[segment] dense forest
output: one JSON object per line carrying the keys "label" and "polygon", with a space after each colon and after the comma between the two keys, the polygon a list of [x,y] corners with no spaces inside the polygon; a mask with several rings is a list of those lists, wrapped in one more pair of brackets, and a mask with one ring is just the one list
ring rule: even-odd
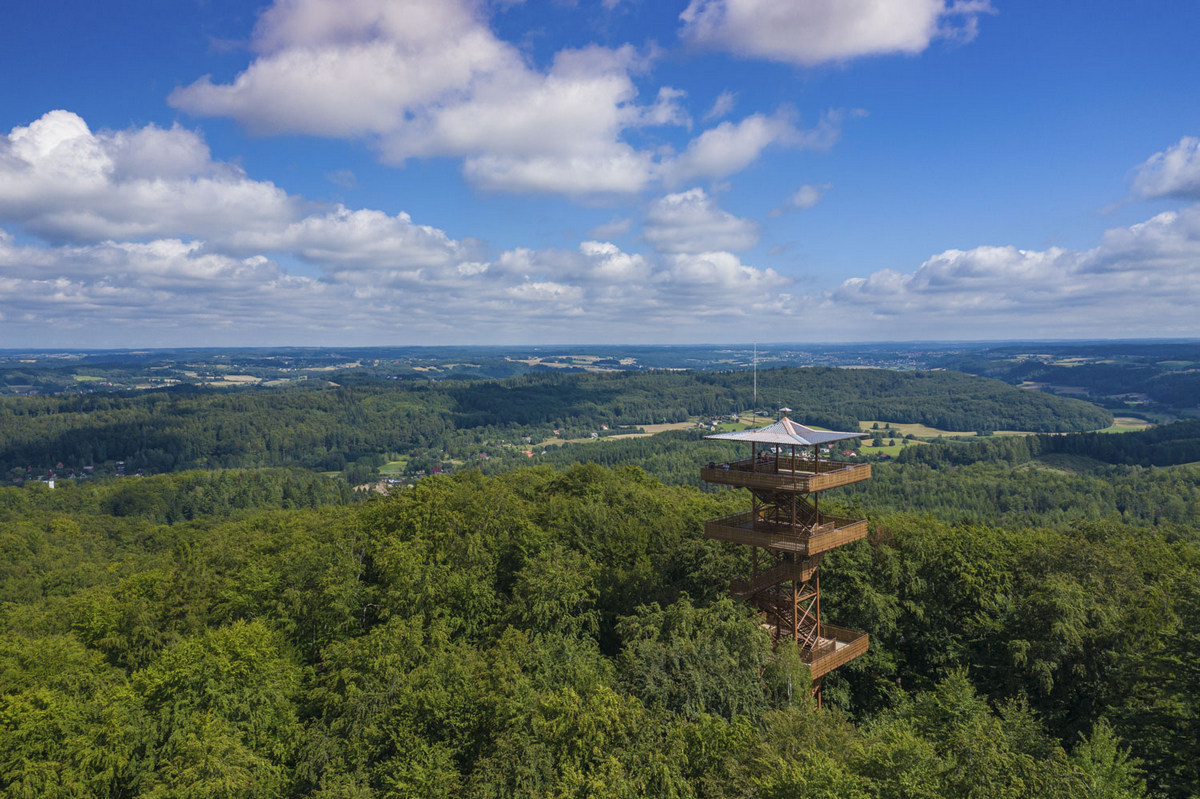
{"label": "dense forest", "polygon": [[1016,465],[1047,454],[1080,455],[1110,464],[1150,466],[1167,466],[1200,462],[1200,421],[1188,420],[1121,435],[1090,433],[1061,436],[1044,435],[985,439],[969,443],[949,442],[933,447],[910,448],[899,455],[901,462],[924,463],[931,465],[963,464],[999,460]]}
{"label": "dense forest", "polygon": [[[746,453],[695,430],[550,448],[537,468],[513,468],[519,453],[418,483],[389,497],[371,496],[307,469],[332,453],[363,457],[420,440],[433,447],[561,425],[641,424],[747,400],[742,375],[633,373],[397,386],[365,380],[331,388],[6,399],[0,421],[10,453],[57,452],[95,432],[133,453],[178,446],[159,476],[91,479],[0,488],[0,789],[3,796],[222,797],[942,797],[1191,797],[1200,793],[1200,422],[1183,422],[1131,433],[983,437],[908,446],[896,461],[876,463],[873,479],[823,497],[822,509],[869,518],[871,535],[824,558],[822,615],[871,635],[870,652],[828,676],[820,709],[807,696],[808,676],[794,649],[774,647],[748,604],[728,598],[729,580],[747,572],[746,552],[702,537],[702,520],[746,508],[745,492],[700,488],[698,465]],[[827,422],[911,420],[920,401],[930,425],[939,414],[973,413],[961,429],[1002,429],[1041,406],[1048,429],[1092,429],[1110,417],[1085,405],[948,372],[907,374],[815,369],[760,372],[760,397],[776,391],[795,407],[828,395]]]}
{"label": "dense forest", "polygon": [[[272,466],[346,472],[347,479],[361,483],[390,454],[461,460],[487,442],[541,441],[560,431],[566,436],[585,435],[602,427],[682,421],[695,416],[718,416],[753,407],[753,376],[744,372],[649,372],[569,375],[541,374],[496,381],[446,381],[415,384],[347,375],[343,385],[309,383],[279,388],[161,390],[135,393],[0,398],[0,472],[17,478],[58,465],[71,470],[120,461],[132,472],[160,473],[190,469]],[[854,430],[859,419],[917,422],[952,430],[1021,430],[1057,432],[1099,429],[1111,424],[1111,414],[1088,403],[1014,388],[1003,383],[950,372],[908,372],[817,368],[768,370],[758,374],[759,400],[768,408],[786,404],[810,424]]]}
{"label": "dense forest", "polygon": [[[776,652],[748,607],[725,597],[729,578],[744,571],[743,552],[700,536],[701,520],[742,506],[740,494],[666,486],[638,469],[581,465],[429,479],[396,496],[346,506],[342,490],[283,470],[256,477],[253,512],[237,497],[252,473],[183,474],[143,480],[0,491],[0,618],[0,789],[12,796],[440,796],[901,797],[910,796],[1085,797],[1192,796],[1199,788],[1200,547],[1195,538],[1107,522],[1006,529],[912,514],[874,516],[870,540],[840,550],[825,561],[823,613],[873,636],[870,653],[830,676],[821,710],[806,699],[804,667],[787,647]],[[183,497],[208,495],[204,516],[183,512]],[[131,481],[143,495],[129,502]]]}

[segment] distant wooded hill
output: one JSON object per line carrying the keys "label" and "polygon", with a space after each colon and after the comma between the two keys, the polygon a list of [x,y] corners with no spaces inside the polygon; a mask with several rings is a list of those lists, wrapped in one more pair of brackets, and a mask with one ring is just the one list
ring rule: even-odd
{"label": "distant wooded hill", "polygon": [[923,364],[958,370],[977,375],[1000,379],[1013,384],[1037,384],[1051,391],[1074,391],[1103,406],[1156,419],[1196,415],[1200,388],[1200,344],[1194,341],[1110,342],[1085,344],[1025,343],[932,354]]}
{"label": "distant wooded hill", "polygon": [[[0,399],[0,469],[16,474],[61,465],[64,469],[124,460],[129,471],[167,472],[200,467],[297,466],[329,471],[378,466],[384,453],[445,452],[453,455],[486,440],[529,435],[536,442],[556,429],[580,431],[609,426],[681,421],[696,415],[716,417],[754,405],[753,376],[745,372],[651,372],[568,375],[530,375],[504,380],[434,382],[422,384],[341,376],[346,382],[337,386],[307,384],[275,388],[166,390],[126,394],[15,397]],[[758,373],[759,406],[765,410],[788,404],[808,424],[855,430],[859,419],[920,423],[946,429],[1058,432],[1099,429],[1112,423],[1109,412],[1082,401],[1015,389],[1004,383],[947,371],[905,372],[868,369],[788,368]]]}
{"label": "distant wooded hill", "polygon": [[1066,436],[1043,435],[1000,439],[990,439],[967,443],[944,443],[938,446],[907,449],[900,454],[899,461],[907,463],[924,463],[932,465],[962,465],[984,461],[1001,461],[1013,465],[1023,463],[1042,455],[1053,454],[1079,455],[1112,465],[1169,466],[1200,462],[1200,420],[1189,420],[1139,431],[1120,434],[1089,433]]}

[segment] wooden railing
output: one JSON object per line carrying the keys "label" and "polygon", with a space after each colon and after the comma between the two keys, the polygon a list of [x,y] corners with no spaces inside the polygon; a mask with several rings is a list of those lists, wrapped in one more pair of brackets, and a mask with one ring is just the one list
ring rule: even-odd
{"label": "wooden railing", "polygon": [[802,653],[802,660],[808,665],[813,679],[818,679],[834,669],[865,653],[869,647],[869,635],[864,632],[856,631],[827,624],[820,624],[820,644]]}
{"label": "wooden railing", "polygon": [[732,580],[730,586],[731,592],[736,596],[746,598],[780,583],[792,581],[801,583],[810,580],[819,566],[820,558],[806,558],[799,563],[789,562],[784,562],[763,571],[749,580]]}
{"label": "wooden railing", "polygon": [[871,478],[871,464],[784,457],[763,460],[747,459],[712,465],[701,469],[701,478],[707,482],[743,487],[793,491],[808,493],[848,484]]}
{"label": "wooden railing", "polygon": [[794,552],[806,555],[814,555],[863,538],[868,534],[867,520],[855,520],[821,514],[819,518],[820,523],[811,527],[796,527],[753,519],[753,512],[747,511],[711,520],[705,522],[704,529],[707,537],[734,543],[765,547],[773,550]]}

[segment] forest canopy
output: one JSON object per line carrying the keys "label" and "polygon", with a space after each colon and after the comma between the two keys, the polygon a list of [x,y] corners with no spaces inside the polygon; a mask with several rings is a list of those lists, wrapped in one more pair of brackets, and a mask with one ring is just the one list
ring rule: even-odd
{"label": "forest canopy", "polygon": [[[700,536],[702,520],[742,508],[742,495],[666,486],[637,469],[579,465],[427,479],[397,496],[351,505],[286,471],[258,477],[256,512],[234,499],[250,473],[187,474],[90,486],[84,494],[12,489],[0,496],[3,525],[0,668],[0,787],[10,795],[193,796],[793,796],[1190,796],[1199,786],[1194,748],[1200,721],[1194,666],[1200,661],[1200,550],[1195,539],[1105,522],[1007,529],[910,513],[875,516],[871,538],[826,558],[824,613],[872,635],[870,653],[828,677],[821,711],[806,700],[804,667],[788,648],[775,651],[749,607],[726,597],[728,579],[745,571],[744,553]],[[213,500],[203,517],[171,511],[193,494]],[[125,496],[132,481],[142,487],[137,503]]]}
{"label": "forest canopy", "polygon": [[12,398],[0,401],[0,428],[9,470],[25,475],[38,457],[81,469],[98,459],[126,461],[126,475],[0,488],[0,794],[20,796],[400,796],[937,797],[1189,797],[1200,793],[1200,591],[1200,472],[1195,421],[1119,435],[1087,433],[1112,421],[1097,407],[950,372],[785,369],[759,373],[760,403],[788,403],[804,421],[853,430],[861,418],[963,429],[1024,429],[1043,433],[912,445],[894,462],[875,462],[873,480],[822,497],[822,510],[870,520],[870,536],[824,557],[822,617],[871,634],[870,651],[825,678],[822,708],[810,701],[808,672],[794,648],[774,646],[749,604],[728,597],[729,581],[748,572],[747,553],[703,537],[703,520],[746,509],[745,494],[695,486],[700,464],[747,454],[696,429],[548,449],[539,467],[516,468],[505,458],[370,499],[335,475],[390,453],[466,447],[466,442],[725,415],[753,404],[750,375],[727,373],[532,374],[504,381],[386,382],[367,377],[337,386]]}

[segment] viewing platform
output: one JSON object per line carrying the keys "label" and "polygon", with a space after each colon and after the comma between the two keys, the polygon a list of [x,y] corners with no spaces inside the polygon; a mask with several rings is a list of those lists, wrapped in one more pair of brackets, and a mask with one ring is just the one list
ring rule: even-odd
{"label": "viewing platform", "polygon": [[775,551],[795,553],[802,557],[809,557],[866,537],[869,528],[866,521],[819,514],[819,523],[809,528],[795,527],[789,524],[754,519],[754,511],[744,511],[704,522],[704,532],[707,537],[732,543],[753,545]]}
{"label": "viewing platform", "polygon": [[817,642],[810,648],[801,653],[801,660],[808,665],[813,679],[818,680],[826,674],[865,653],[869,646],[869,635],[865,632],[856,631],[827,624],[820,624]]}
{"label": "viewing platform", "polygon": [[[865,632],[857,631],[828,624],[819,624],[819,633],[811,638],[812,644],[801,651],[801,659],[809,668],[812,679],[816,681],[835,669],[866,653],[869,648],[869,635]],[[774,633],[774,625],[768,624],[767,627]]]}
{"label": "viewing platform", "polygon": [[777,456],[765,461],[753,458],[734,461],[701,468],[701,479],[707,482],[751,489],[793,491],[799,493],[810,493],[857,483],[871,477],[871,465],[866,463],[856,463],[787,456]]}

